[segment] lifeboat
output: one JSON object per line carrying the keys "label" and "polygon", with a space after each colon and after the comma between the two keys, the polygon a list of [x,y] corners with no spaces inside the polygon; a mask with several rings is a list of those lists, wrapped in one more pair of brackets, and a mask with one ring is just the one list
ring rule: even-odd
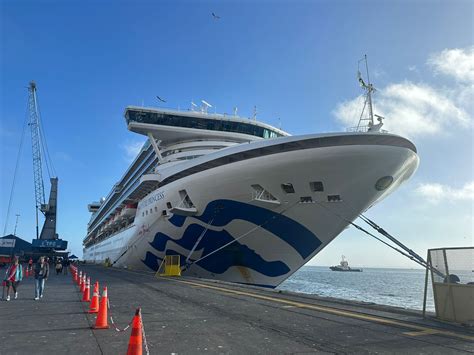
{"label": "lifeboat", "polygon": [[114,214],[110,220],[110,225],[112,228],[116,226],[118,223],[118,218],[117,214]]}
{"label": "lifeboat", "polygon": [[126,219],[132,218],[135,216],[137,208],[137,204],[136,203],[134,204],[127,204],[122,210],[120,214],[121,218]]}
{"label": "lifeboat", "polygon": [[121,215],[121,210],[118,210],[115,215],[114,218],[113,225],[116,226],[120,224],[123,220],[123,217]]}
{"label": "lifeboat", "polygon": [[110,218],[110,219],[106,221],[104,227],[104,231],[109,231],[111,228],[111,222],[112,218]]}

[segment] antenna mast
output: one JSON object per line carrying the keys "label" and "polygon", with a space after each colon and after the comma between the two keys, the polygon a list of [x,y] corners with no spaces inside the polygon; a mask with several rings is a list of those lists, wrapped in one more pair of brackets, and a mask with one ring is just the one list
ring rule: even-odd
{"label": "antenna mast", "polygon": [[373,110],[372,97],[372,91],[373,93],[374,89],[370,81],[368,66],[367,56],[365,53],[364,57],[366,69],[367,81],[367,97],[369,109],[369,116],[372,124],[374,124]]}
{"label": "antenna mast", "polygon": [[[370,82],[369,72],[368,67],[367,55],[364,55],[364,58],[360,59],[358,63],[359,68],[358,69],[358,80],[361,86],[365,91],[365,100],[363,109],[358,123],[357,130],[365,126],[369,126],[369,131],[374,125],[374,118],[372,98],[372,93],[376,90]],[[367,80],[367,84],[363,79],[360,70],[360,61],[365,61],[366,72]],[[368,106],[368,117],[364,117],[365,106]],[[366,125],[362,121],[369,121]]]}

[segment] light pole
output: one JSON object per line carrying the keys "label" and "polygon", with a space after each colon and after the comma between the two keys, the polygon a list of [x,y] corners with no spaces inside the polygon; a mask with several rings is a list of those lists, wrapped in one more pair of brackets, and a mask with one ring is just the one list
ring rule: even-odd
{"label": "light pole", "polygon": [[16,232],[18,223],[18,221],[20,214],[16,214],[16,220],[14,230],[13,235],[16,236]]}

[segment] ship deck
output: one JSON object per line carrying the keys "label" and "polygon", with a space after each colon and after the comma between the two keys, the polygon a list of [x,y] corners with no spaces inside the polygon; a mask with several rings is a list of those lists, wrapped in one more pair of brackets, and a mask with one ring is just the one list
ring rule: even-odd
{"label": "ship deck", "polygon": [[[424,320],[419,312],[384,306],[378,306],[218,282],[188,278],[156,278],[153,274],[95,266],[79,266],[95,281],[107,286],[110,303],[109,314],[120,329],[130,322],[137,307],[141,306],[149,353],[225,353],[238,354],[261,353],[281,354],[286,353],[407,353],[456,354],[473,352],[474,329],[439,322],[430,317]],[[19,287],[19,299],[0,303],[1,324],[0,331],[0,354],[59,353],[110,354],[126,353],[131,329],[121,333],[112,328],[107,330],[90,330],[96,316],[86,314],[87,304],[80,301],[80,292],[69,276],[52,274],[46,284],[45,297],[39,301],[33,301],[34,281],[30,276]]]}

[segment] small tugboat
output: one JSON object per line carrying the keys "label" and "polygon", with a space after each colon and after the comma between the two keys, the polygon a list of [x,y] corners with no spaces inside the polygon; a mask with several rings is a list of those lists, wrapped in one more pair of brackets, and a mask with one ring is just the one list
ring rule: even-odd
{"label": "small tugboat", "polygon": [[336,271],[355,272],[362,272],[362,269],[360,268],[352,268],[348,266],[348,262],[345,260],[345,256],[343,254],[342,256],[342,260],[341,260],[339,265],[335,266],[331,266],[330,268],[332,271]]}

